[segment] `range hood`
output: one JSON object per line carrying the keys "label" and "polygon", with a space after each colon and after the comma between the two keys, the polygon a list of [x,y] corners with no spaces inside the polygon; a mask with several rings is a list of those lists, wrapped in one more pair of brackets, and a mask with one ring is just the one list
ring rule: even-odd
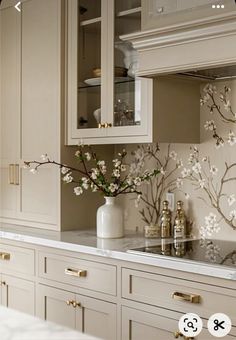
{"label": "range hood", "polygon": [[154,77],[159,75],[172,74],[184,74],[185,76],[199,78],[209,80],[228,79],[236,76],[236,9],[232,13],[228,13],[223,16],[204,19],[161,28],[154,29],[131,34],[121,37],[122,40],[129,41],[138,52],[139,61],[138,76]]}

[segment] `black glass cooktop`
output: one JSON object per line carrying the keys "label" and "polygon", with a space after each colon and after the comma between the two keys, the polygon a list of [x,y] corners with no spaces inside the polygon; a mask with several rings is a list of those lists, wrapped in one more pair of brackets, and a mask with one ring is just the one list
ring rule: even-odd
{"label": "black glass cooktop", "polygon": [[174,258],[181,258],[199,262],[210,263],[232,267],[236,267],[236,242],[213,240],[200,240],[184,241],[174,240],[171,244],[169,240],[162,240],[161,244],[154,246],[131,249],[128,252],[132,253],[150,255],[148,256],[162,255]]}

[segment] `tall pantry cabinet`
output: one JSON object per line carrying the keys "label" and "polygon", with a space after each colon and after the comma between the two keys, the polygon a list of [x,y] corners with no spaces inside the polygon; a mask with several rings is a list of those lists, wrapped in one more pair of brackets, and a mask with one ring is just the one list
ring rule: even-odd
{"label": "tall pantry cabinet", "polygon": [[[63,9],[64,1],[56,0],[26,0],[21,2],[19,11],[13,6],[18,2],[13,0],[3,0],[0,9],[0,46],[1,52],[0,69],[1,73],[0,82],[0,192],[0,221],[55,230],[79,228],[79,224],[85,221],[83,205],[87,200],[79,200],[73,196],[72,188],[61,185],[59,168],[45,165],[35,176],[23,167],[23,161],[39,159],[40,155],[47,153],[51,158],[60,162],[69,161],[73,158],[75,149],[64,147],[64,128],[63,77],[62,66],[64,61],[63,46],[64,42],[63,37]],[[92,225],[92,220],[86,217],[86,223]]]}

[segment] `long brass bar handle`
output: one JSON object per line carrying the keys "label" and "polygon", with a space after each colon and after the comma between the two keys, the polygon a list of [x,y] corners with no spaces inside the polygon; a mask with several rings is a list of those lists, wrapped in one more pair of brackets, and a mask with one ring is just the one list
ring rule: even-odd
{"label": "long brass bar handle", "polygon": [[65,270],[65,274],[68,275],[78,277],[86,277],[87,275],[87,271],[85,270],[79,270],[70,268],[66,268]]}
{"label": "long brass bar handle", "polygon": [[172,294],[172,298],[176,300],[189,302],[192,303],[196,304],[200,303],[200,297],[201,299],[200,295],[192,294],[188,294],[179,292],[175,292]]}
{"label": "long brass bar handle", "polygon": [[0,252],[0,259],[3,260],[10,260],[10,253]]}
{"label": "long brass bar handle", "polygon": [[15,185],[19,185],[19,164],[14,164],[14,183]]}
{"label": "long brass bar handle", "polygon": [[8,183],[12,185],[14,185],[14,164],[9,164],[8,169]]}

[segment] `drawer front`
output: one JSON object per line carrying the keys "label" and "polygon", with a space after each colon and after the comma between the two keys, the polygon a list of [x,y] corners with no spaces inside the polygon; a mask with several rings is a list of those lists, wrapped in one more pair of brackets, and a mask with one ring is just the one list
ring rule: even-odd
{"label": "drawer front", "polygon": [[12,273],[10,274],[19,273],[31,275],[34,275],[35,270],[34,269],[34,250],[20,247],[3,244],[0,244],[0,271],[2,272],[6,271]]}
{"label": "drawer front", "polygon": [[233,324],[236,325],[236,290],[223,288],[186,280],[155,274],[123,268],[122,271],[122,297],[136,301],[166,308],[184,313],[195,312],[200,316],[208,318],[211,315],[218,312],[227,314],[231,319]]}
{"label": "drawer front", "polygon": [[69,257],[47,253],[39,253],[39,275],[40,277],[68,284],[95,291],[112,295],[116,296],[116,267],[112,265],[102,264],[97,262],[85,260]]}

